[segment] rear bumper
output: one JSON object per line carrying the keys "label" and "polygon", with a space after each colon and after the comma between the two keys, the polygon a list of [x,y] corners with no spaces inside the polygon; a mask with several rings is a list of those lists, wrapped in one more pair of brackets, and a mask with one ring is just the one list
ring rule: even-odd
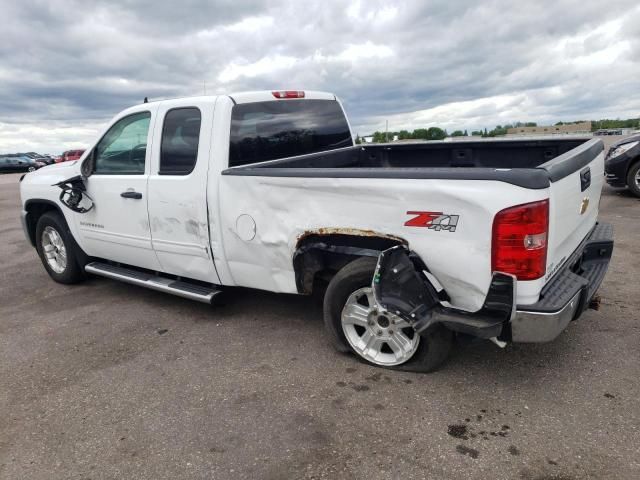
{"label": "rear bumper", "polygon": [[610,261],[613,248],[613,227],[608,224],[598,223],[586,239],[567,261],[564,266],[543,289],[540,299],[536,304],[518,307],[515,315],[511,322],[511,338],[512,342],[531,343],[547,342],[556,338],[567,326],[571,321],[577,319],[588,306],[605,276]]}

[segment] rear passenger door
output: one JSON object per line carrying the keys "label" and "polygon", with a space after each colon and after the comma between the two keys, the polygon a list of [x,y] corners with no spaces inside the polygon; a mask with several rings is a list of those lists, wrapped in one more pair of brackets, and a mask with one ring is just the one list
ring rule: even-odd
{"label": "rear passenger door", "polygon": [[199,99],[186,106],[169,101],[161,103],[158,113],[158,120],[155,125],[152,167],[148,182],[149,198],[148,208],[153,247],[164,272],[183,277],[214,283],[219,283],[213,260],[210,244],[207,195],[206,196],[214,99]]}

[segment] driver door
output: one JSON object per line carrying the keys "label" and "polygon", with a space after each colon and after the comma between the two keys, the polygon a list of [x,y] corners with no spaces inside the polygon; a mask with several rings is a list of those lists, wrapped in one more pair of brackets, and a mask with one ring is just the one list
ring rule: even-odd
{"label": "driver door", "polygon": [[87,158],[92,164],[92,172],[85,182],[87,193],[94,203],[94,208],[85,214],[76,216],[77,227],[82,239],[82,246],[88,255],[153,270],[162,270],[152,247],[147,208],[148,193],[147,186],[150,150],[146,147],[151,138],[152,126],[155,114],[155,108],[128,114],[116,121],[97,144]]}

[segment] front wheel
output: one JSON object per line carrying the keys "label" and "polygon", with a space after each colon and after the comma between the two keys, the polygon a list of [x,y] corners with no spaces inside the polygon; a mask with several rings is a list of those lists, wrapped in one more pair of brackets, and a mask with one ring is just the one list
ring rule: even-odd
{"label": "front wheel", "polygon": [[383,367],[426,372],[436,370],[446,359],[451,349],[453,334],[443,327],[437,327],[425,335],[420,335],[415,332],[409,323],[400,317],[390,313],[378,311],[372,294],[371,283],[376,265],[376,259],[371,257],[362,257],[352,262],[339,271],[331,281],[327,289],[324,301],[324,320],[326,329],[335,347],[340,351],[349,351],[365,362]]}
{"label": "front wheel", "polygon": [[59,283],[68,284],[77,283],[85,278],[76,257],[74,247],[71,236],[65,221],[60,214],[52,212],[47,212],[39,218],[36,228],[36,248],[38,253],[45,268],[52,279]]}
{"label": "front wheel", "polygon": [[630,169],[627,176],[627,184],[630,190],[635,196],[640,197],[640,162],[636,162]]}

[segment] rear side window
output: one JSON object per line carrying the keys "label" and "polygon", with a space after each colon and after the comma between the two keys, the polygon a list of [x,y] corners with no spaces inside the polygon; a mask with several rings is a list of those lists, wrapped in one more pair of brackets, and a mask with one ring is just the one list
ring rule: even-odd
{"label": "rear side window", "polygon": [[201,122],[201,114],[199,108],[182,108],[171,110],[165,115],[161,142],[160,165],[159,175],[186,175],[192,172],[196,164]]}
{"label": "rear side window", "polygon": [[351,134],[344,114],[338,102],[334,100],[283,100],[279,101],[258,102],[234,105],[232,112],[229,166],[237,166],[351,146],[352,142]]}

